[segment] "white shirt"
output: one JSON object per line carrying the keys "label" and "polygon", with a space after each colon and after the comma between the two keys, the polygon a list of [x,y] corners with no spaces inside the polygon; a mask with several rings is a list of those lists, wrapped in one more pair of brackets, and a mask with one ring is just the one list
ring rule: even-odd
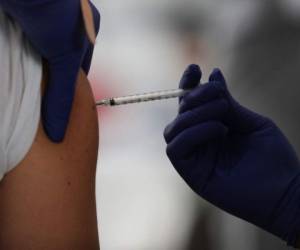
{"label": "white shirt", "polygon": [[41,96],[40,91],[42,72],[42,63],[41,58],[34,50],[24,35],[18,24],[7,15],[6,15],[0,7],[0,181],[6,173],[11,170],[23,159],[30,148],[36,134],[40,117]]}

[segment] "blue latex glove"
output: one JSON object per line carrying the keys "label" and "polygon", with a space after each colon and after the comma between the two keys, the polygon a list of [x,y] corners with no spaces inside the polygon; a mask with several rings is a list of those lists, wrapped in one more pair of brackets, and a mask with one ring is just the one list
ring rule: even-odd
{"label": "blue latex glove", "polygon": [[222,73],[217,69],[212,73],[208,83],[199,85],[201,74],[199,67],[195,65],[191,65],[184,74],[179,87],[184,89],[195,87],[191,92],[183,97],[180,102],[179,113],[175,120],[166,127],[164,134],[167,144],[167,155],[180,175],[195,192],[208,201],[220,208],[232,214],[248,221],[280,237],[294,247],[300,231],[300,166],[295,152],[283,134],[272,121],[243,107],[234,100],[228,90]]}
{"label": "blue latex glove", "polygon": [[[19,23],[27,37],[42,56],[48,61],[49,69],[49,80],[43,100],[42,105],[42,118],[45,131],[51,140],[55,142],[59,142],[63,140],[68,123],[74,95],[77,76],[81,66],[87,75],[90,67],[93,51],[93,44],[91,44],[85,31],[81,8],[80,0],[0,0],[0,6]],[[100,15],[94,5],[90,2],[92,9],[96,33],[99,31],[100,19]]]}

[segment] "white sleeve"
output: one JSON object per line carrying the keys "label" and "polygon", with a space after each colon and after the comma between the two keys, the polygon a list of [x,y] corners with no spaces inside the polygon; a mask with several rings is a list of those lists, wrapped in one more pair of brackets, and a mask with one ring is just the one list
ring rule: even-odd
{"label": "white sleeve", "polygon": [[41,94],[42,61],[40,56],[36,52],[26,38],[18,24],[3,12],[0,8],[0,103],[0,179],[9,171],[13,169],[25,156],[32,144],[37,130],[40,118]]}

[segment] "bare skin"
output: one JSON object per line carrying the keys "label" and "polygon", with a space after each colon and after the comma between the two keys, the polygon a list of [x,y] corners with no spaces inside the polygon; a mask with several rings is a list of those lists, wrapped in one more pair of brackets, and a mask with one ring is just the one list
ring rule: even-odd
{"label": "bare skin", "polygon": [[[77,80],[76,93],[66,136],[62,144],[54,144],[46,136],[40,122],[35,139],[29,152],[19,165],[8,173],[0,183],[0,249],[11,250],[94,250],[99,249],[95,195],[95,180],[98,146],[98,120],[93,97],[89,83],[84,73],[80,71]],[[47,83],[47,74],[44,66],[42,86]]]}

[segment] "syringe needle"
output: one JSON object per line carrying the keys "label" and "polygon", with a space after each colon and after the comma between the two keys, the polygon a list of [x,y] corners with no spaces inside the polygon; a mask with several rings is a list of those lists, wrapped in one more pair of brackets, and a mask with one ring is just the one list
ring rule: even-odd
{"label": "syringe needle", "polygon": [[187,90],[179,89],[175,89],[171,90],[166,90],[160,91],[141,94],[132,95],[120,97],[110,98],[101,100],[97,102],[96,103],[97,106],[114,106],[128,104],[133,103],[137,103],[164,99],[175,98],[183,95],[191,91],[191,89]]}

